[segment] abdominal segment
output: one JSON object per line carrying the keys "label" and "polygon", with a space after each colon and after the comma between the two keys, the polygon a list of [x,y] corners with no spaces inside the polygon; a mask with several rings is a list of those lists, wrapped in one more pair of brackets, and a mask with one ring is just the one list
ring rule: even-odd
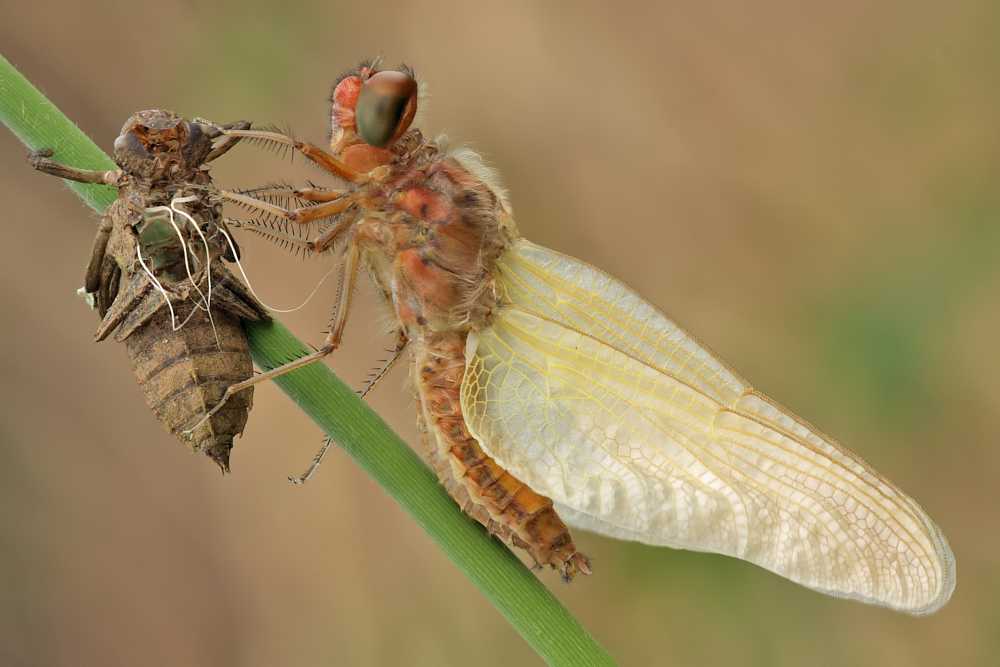
{"label": "abdominal segment", "polygon": [[247,341],[239,317],[213,305],[211,320],[204,310],[180,310],[181,319],[192,318],[175,331],[171,313],[164,307],[125,340],[136,377],[147,402],[166,429],[186,442],[193,451],[203,451],[227,472],[234,437],[243,433],[252,404],[252,388],[234,395],[223,408],[190,435],[184,435],[213,406],[221,399],[227,387],[247,379],[254,374]]}
{"label": "abdominal segment", "polygon": [[554,510],[550,499],[537,493],[506,471],[485,453],[466,427],[460,404],[460,390],[465,367],[465,339],[459,334],[437,334],[424,331],[420,339],[411,342],[411,376],[420,411],[418,422],[424,437],[428,458],[446,489],[467,513],[505,541],[528,551],[539,567],[548,565],[559,571],[567,581],[579,573],[590,574],[587,559],[577,551],[566,526]]}

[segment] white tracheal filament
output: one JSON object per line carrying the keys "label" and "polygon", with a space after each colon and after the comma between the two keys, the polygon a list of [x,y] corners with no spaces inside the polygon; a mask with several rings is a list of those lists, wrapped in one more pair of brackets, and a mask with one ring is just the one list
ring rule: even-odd
{"label": "white tracheal filament", "polygon": [[[141,248],[137,245],[137,255],[143,270],[151,280],[155,288],[162,294],[168,305],[171,315],[172,330],[177,331],[185,325],[199,308],[206,311],[218,345],[218,338],[211,310],[212,286],[210,262],[211,258],[210,245],[195,219],[177,205],[199,200],[199,196],[177,197],[171,200],[169,207],[163,206],[145,208],[145,214],[163,212],[167,214],[166,219],[174,229],[181,244],[187,276],[199,298],[193,302],[195,307],[184,321],[177,325],[174,311],[167,291],[146,265],[141,256]],[[175,214],[180,215],[200,237],[205,249],[205,267],[203,267],[207,283],[207,294],[203,293],[196,283],[190,263],[188,250],[183,233],[175,221]]]}

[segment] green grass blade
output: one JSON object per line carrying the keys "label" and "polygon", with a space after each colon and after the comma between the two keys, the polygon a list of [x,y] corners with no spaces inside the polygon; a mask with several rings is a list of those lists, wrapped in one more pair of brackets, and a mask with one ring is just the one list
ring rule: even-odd
{"label": "green grass blade", "polygon": [[[75,125],[0,55],[0,120],[8,127],[33,151],[45,148],[53,149],[59,163],[84,169],[103,171],[117,168],[113,161],[104,153]],[[109,186],[66,181],[74,191],[98,212],[102,212],[116,197],[116,190]]]}
{"label": "green grass blade", "polygon": [[[277,378],[275,382],[416,520],[419,524],[548,664],[572,667],[614,664],[613,660],[566,609],[512,553],[461,512],[420,459],[362,400],[324,364],[317,363]],[[109,158],[0,55],[0,118],[30,149],[53,148],[59,161],[80,168],[102,170],[115,168]],[[271,324],[247,323],[247,332],[254,361],[264,370],[307,353],[306,347],[277,322]],[[104,186],[69,183],[92,206],[101,212],[115,197],[114,191]]]}

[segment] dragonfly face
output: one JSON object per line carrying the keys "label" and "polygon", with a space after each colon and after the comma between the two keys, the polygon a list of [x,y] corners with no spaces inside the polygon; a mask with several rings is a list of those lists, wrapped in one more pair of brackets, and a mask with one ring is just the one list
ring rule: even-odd
{"label": "dragonfly face", "polygon": [[364,265],[392,310],[402,344],[409,350],[411,379],[431,466],[464,509],[509,542],[528,550],[539,565],[550,565],[568,578],[590,570],[570,538],[567,526],[651,544],[722,553],[747,560],[819,591],[917,614],[933,612],[949,599],[955,583],[954,557],[942,532],[914,501],[853,453],[755,389],[710,349],[642,297],[595,267],[521,239],[493,174],[468,152],[450,153],[411,128],[418,87],[409,71],[386,73],[366,63],[342,78],[334,88],[332,156],[287,137],[241,134],[289,144],[354,184],[350,189],[322,195],[308,189],[291,192],[302,200],[326,202],[290,211],[265,209],[298,223],[334,211],[333,225],[305,246],[318,251],[345,240],[344,286],[333,329],[318,357],[339,346],[356,268]]}

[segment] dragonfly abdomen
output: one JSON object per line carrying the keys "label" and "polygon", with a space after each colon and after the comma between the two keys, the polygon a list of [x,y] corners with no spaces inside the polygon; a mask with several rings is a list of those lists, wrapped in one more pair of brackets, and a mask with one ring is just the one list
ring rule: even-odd
{"label": "dragonfly abdomen", "polygon": [[581,572],[589,574],[588,560],[577,549],[565,524],[553,509],[551,499],[537,493],[508,472],[485,452],[469,432],[462,413],[460,391],[465,365],[465,335],[439,334],[424,330],[418,340],[412,342],[412,377],[429,434],[428,449],[437,448],[430,456],[432,465],[449,493],[464,507],[471,501],[475,507],[468,513],[506,541],[527,550],[539,566],[552,566],[568,581]]}

